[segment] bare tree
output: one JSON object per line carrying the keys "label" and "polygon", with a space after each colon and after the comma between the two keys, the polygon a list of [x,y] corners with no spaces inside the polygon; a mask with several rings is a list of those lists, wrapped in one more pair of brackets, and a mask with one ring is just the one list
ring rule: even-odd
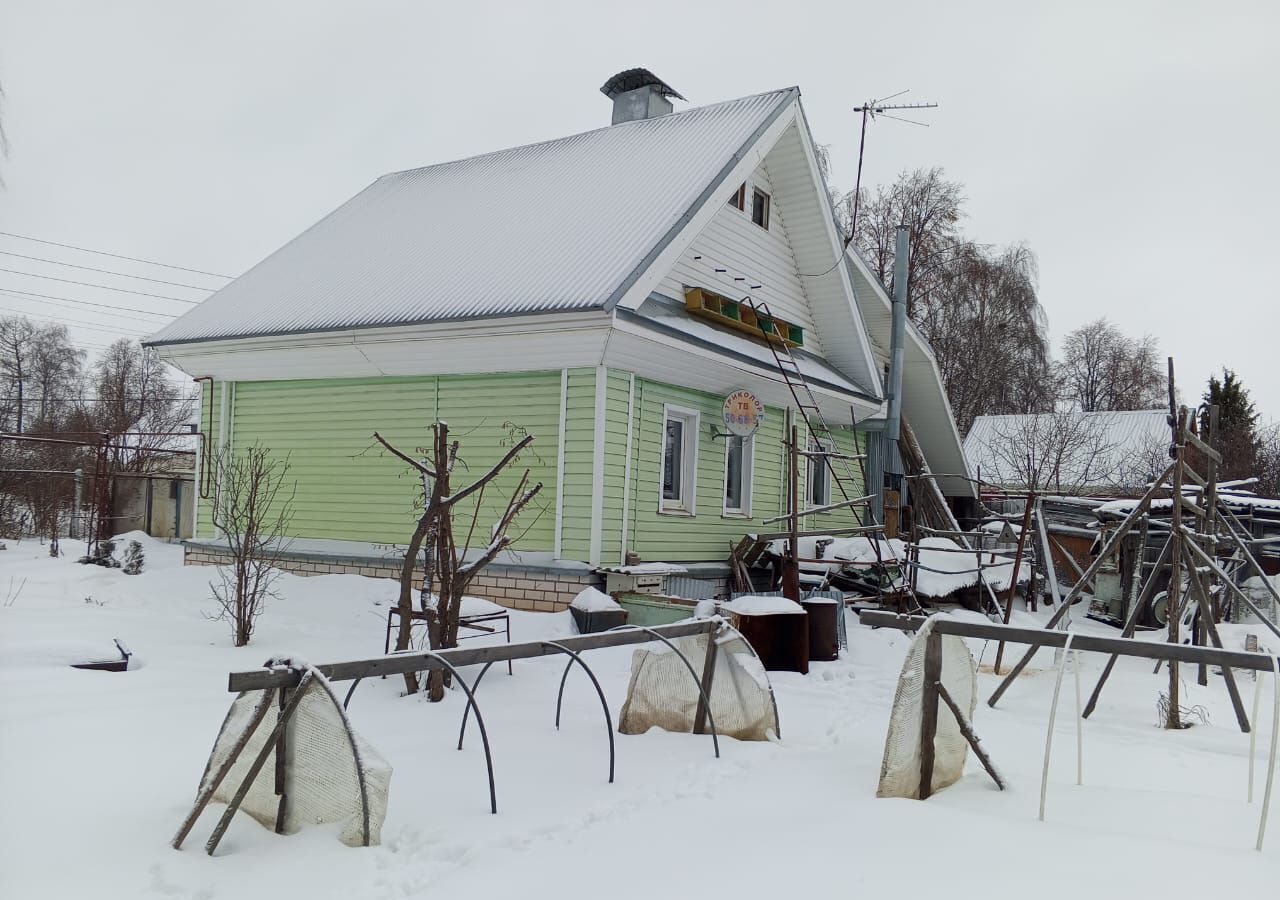
{"label": "bare tree", "polygon": [[[891,290],[897,226],[905,224],[909,227],[910,247],[908,265],[908,306],[913,313],[919,300],[936,289],[945,277],[957,247],[963,243],[958,224],[963,215],[964,194],[962,184],[945,179],[943,170],[937,167],[901,173],[893,184],[879,186],[873,195],[864,189],[854,227],[853,240],[883,284]],[[840,202],[838,217],[848,229],[856,197],[851,193]]]}
{"label": "bare tree", "polygon": [[1110,423],[1105,417],[1089,416],[1076,410],[1025,416],[1010,416],[994,425],[994,439],[987,444],[984,458],[979,461],[983,479],[989,482],[1035,491],[1067,495],[1087,494],[1099,489],[1112,490],[1121,477],[1119,445],[1111,435]]}
{"label": "bare tree", "polygon": [[88,417],[98,431],[114,434],[134,434],[128,445],[134,450],[115,452],[112,462],[116,470],[138,472],[162,468],[169,463],[168,451],[184,448],[190,439],[183,436],[185,426],[194,415],[194,402],[180,398],[180,388],[169,376],[167,367],[154,350],[121,338],[109,346],[94,366],[95,408],[89,411]]}
{"label": "bare tree", "polygon": [[22,317],[0,317],[0,375],[3,379],[6,393],[5,401],[8,413],[6,427],[17,433],[22,433],[28,420],[28,404],[30,400],[30,382],[38,330],[29,319]]}
{"label": "bare tree", "polygon": [[1157,341],[1153,337],[1131,338],[1106,319],[1102,318],[1080,327],[1066,336],[1063,347],[1063,357],[1058,367],[1065,400],[1086,412],[1161,408],[1165,403],[1166,377]]}
{"label": "bare tree", "polygon": [[1273,422],[1257,428],[1257,476],[1259,480],[1256,489],[1258,494],[1265,497],[1280,497],[1280,422]]}
{"label": "bare tree", "polygon": [[[1052,410],[1056,392],[1047,339],[1047,321],[1037,295],[1037,266],[1034,254],[1024,244],[992,249],[966,239],[959,230],[965,200],[962,184],[947,180],[942,169],[934,168],[901,173],[894,183],[863,194],[851,239],[882,283],[892,292],[896,229],[901,223],[909,227],[910,247],[907,292],[909,314],[934,349],[958,426],[963,433],[977,415]],[[836,219],[848,232],[856,198],[850,193],[837,204]]]}
{"label": "bare tree", "polygon": [[211,505],[212,522],[226,540],[231,564],[218,569],[219,581],[209,583],[219,608],[214,617],[231,625],[235,647],[249,643],[257,620],[268,599],[276,597],[273,587],[281,571],[277,567],[281,556],[287,549],[295,483],[287,481],[289,466],[288,457],[275,457],[258,443],[235,451],[223,449],[213,455],[216,488]]}
{"label": "bare tree", "polygon": [[977,416],[987,414],[1051,411],[1055,391],[1049,359],[1046,318],[1036,294],[1037,267],[1034,255],[1026,247],[1014,246],[996,252],[969,243],[959,248],[932,291],[918,296],[913,317],[934,350],[956,422],[963,434]]}
{"label": "bare tree", "polygon": [[[420,610],[427,622],[429,645],[436,650],[457,646],[461,602],[473,578],[516,540],[508,532],[518,516],[540,491],[543,484],[529,485],[529,469],[525,469],[494,522],[487,530],[487,542],[472,553],[472,543],[482,516],[484,491],[533,441],[533,436],[527,433],[512,445],[495,465],[468,486],[454,491],[451,480],[459,456],[460,442],[450,440],[447,422],[437,422],[431,426],[433,441],[425,458],[419,460],[401,451],[375,432],[373,437],[389,451],[414,469],[420,478],[424,506],[409,543],[401,573],[399,602],[400,624],[396,650],[409,649],[413,614],[412,598],[418,554],[422,552],[424,564]],[[455,527],[455,511],[461,501],[473,498],[464,538],[459,544]],[[429,700],[442,700],[445,683],[443,673],[436,671],[429,677]],[[417,681],[411,673],[406,675],[406,688],[410,694],[417,691]]]}

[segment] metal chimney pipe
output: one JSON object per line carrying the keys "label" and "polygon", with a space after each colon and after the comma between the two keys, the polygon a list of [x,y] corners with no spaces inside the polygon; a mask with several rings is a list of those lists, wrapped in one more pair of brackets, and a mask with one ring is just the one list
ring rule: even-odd
{"label": "metal chimney pipe", "polygon": [[896,228],[890,348],[890,363],[888,379],[888,409],[885,428],[885,437],[891,441],[898,441],[901,430],[901,405],[907,306],[909,238],[909,228],[905,225],[900,225]]}

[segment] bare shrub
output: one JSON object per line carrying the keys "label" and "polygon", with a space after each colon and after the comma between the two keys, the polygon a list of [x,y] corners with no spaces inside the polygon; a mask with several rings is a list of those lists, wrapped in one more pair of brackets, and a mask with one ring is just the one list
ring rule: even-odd
{"label": "bare shrub", "polygon": [[277,564],[287,545],[295,485],[286,481],[289,469],[288,457],[275,457],[258,443],[235,451],[223,449],[212,455],[216,487],[211,507],[213,523],[226,542],[231,563],[218,568],[219,581],[209,583],[219,609],[213,617],[230,623],[235,647],[248,644],[259,616],[269,598],[276,598],[273,588],[280,574]]}

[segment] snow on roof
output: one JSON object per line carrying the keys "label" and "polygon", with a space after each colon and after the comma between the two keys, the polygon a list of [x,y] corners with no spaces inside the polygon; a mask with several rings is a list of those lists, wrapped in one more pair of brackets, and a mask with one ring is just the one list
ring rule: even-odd
{"label": "snow on roof", "polygon": [[742,153],[799,94],[790,88],[433,166],[386,175],[266,259],[151,337],[148,343],[167,344],[210,339],[348,329],[517,314],[608,307],[647,266],[653,252],[673,237]]}
{"label": "snow on roof", "polygon": [[[1234,491],[1221,491],[1217,496],[1228,507],[1234,510],[1245,510],[1275,512],[1280,512],[1280,499],[1261,497],[1251,493]],[[1100,518],[1123,518],[1135,507],[1138,501],[1132,498],[1126,498],[1109,501],[1098,506],[1095,511],[1095,515]],[[1153,510],[1166,510],[1172,508],[1173,501],[1170,497],[1153,499],[1149,507]],[[1194,498],[1198,495],[1198,490],[1189,489],[1184,491],[1186,496]]]}
{"label": "snow on roof", "polygon": [[[1021,486],[1024,466],[1013,464],[1013,459],[1031,452],[1035,469],[1045,471],[1041,486],[1051,489],[1094,488],[1105,489],[1140,487],[1156,473],[1145,471],[1171,440],[1166,409],[1147,410],[999,415],[979,416],[974,420],[964,441],[964,451],[971,469],[980,472],[984,482]],[[1087,447],[1065,448],[1058,461],[1048,459],[1055,451],[1053,433],[1063,432],[1055,418],[1077,433],[1096,429],[1097,439]],[[1021,446],[1011,449],[1013,442]]]}

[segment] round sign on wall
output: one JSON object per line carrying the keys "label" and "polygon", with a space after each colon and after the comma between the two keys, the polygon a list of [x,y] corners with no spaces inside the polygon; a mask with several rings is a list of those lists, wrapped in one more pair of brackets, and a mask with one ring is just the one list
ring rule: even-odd
{"label": "round sign on wall", "polygon": [[725,425],[732,434],[745,438],[753,435],[765,420],[765,410],[763,405],[753,393],[745,390],[737,390],[726,397],[723,406],[723,420]]}

